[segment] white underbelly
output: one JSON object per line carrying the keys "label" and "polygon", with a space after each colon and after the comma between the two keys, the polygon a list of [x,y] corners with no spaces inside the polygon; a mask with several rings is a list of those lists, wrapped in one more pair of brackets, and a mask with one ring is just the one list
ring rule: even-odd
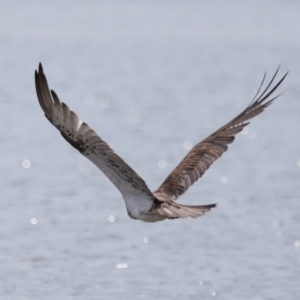
{"label": "white underbelly", "polygon": [[146,222],[155,222],[164,220],[167,217],[152,213],[150,211],[153,205],[153,198],[146,195],[140,195],[134,197],[132,196],[128,197],[124,197],[124,199],[126,206],[128,214],[131,218],[139,220]]}
{"label": "white underbelly", "polygon": [[141,194],[137,195],[125,196],[124,199],[128,213],[134,218],[136,219],[140,219],[142,215],[148,214],[153,204],[153,199],[152,199],[146,195],[139,195]]}

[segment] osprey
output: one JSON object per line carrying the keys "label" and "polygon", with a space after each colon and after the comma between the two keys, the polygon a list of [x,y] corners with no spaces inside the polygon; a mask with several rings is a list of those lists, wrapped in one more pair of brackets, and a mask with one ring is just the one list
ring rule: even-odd
{"label": "osprey", "polygon": [[142,178],[120,157],[85,123],[64,103],[60,101],[57,95],[53,90],[49,91],[47,80],[40,62],[38,70],[35,74],[35,81],[37,96],[41,107],[46,117],[60,132],[65,139],[84,156],[97,166],[109,179],[121,193],[125,202],[128,214],[131,218],[148,222],[154,222],[167,219],[184,218],[190,217],[195,218],[202,216],[217,204],[201,205],[182,205],[174,202],[180,196],[195,182],[201,177],[214,161],[218,159],[227,149],[229,144],[233,142],[237,133],[241,132],[244,127],[248,125],[248,121],[262,112],[279,96],[271,96],[288,74],[284,75],[272,89],[271,86],[278,72],[278,68],[267,87],[260,93],[266,74],[264,76],[261,84],[254,98],[247,108],[231,121],[194,146],[186,156],[164,181],[159,188],[152,193]]}

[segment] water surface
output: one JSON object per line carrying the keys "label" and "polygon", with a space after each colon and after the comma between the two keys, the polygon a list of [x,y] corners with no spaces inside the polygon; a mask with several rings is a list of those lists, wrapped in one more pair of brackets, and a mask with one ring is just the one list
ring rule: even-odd
{"label": "water surface", "polygon": [[[150,2],[103,2],[38,4],[33,2],[3,4],[0,13],[0,38],[1,42],[0,69],[0,155],[1,208],[0,221],[0,299],[264,299],[296,299],[300,289],[300,188],[300,153],[299,130],[300,126],[299,4],[283,1],[271,3],[257,1],[241,6],[238,1],[222,2]],[[284,94],[261,115],[252,121],[246,134],[240,134],[229,150],[178,202],[186,204],[203,204],[218,203],[217,207],[201,219],[167,221],[151,224],[129,219],[120,194],[101,172],[62,139],[54,127],[45,119],[36,99],[33,74],[41,60],[51,88],[86,122],[135,170],[143,177],[152,191],[159,185],[186,154],[188,146],[197,143],[240,112],[252,99],[266,69],[269,80],[281,62],[280,77],[287,71],[292,71],[280,89]]]}

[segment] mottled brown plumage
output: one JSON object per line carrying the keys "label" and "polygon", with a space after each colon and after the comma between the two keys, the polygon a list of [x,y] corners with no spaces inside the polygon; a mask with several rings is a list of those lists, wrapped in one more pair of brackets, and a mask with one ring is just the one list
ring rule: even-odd
{"label": "mottled brown plumage", "polygon": [[214,204],[194,206],[184,205],[173,202],[182,194],[196,181],[202,176],[212,163],[222,155],[227,149],[229,144],[234,141],[234,136],[238,133],[250,122],[246,122],[259,114],[279,96],[269,98],[285,78],[287,74],[271,89],[269,89],[277,74],[278,70],[264,91],[259,95],[265,76],[257,93],[250,105],[240,114],[227,124],[219,129],[194,147],[171,173],[157,190],[152,193],[142,178],[99,137],[87,124],[82,122],[77,115],[61,102],[55,92],[49,90],[47,81],[40,63],[39,70],[35,72],[35,82],[38,99],[47,119],[58,129],[63,137],[77,150],[91,161],[105,174],[121,193],[125,202],[128,214],[131,218],[149,222],[153,222],[168,219],[192,217],[197,218],[217,205]]}
{"label": "mottled brown plumage", "polygon": [[224,152],[228,150],[228,145],[234,141],[236,134],[243,130],[243,128],[249,124],[247,121],[259,114],[275,100],[279,95],[269,99],[269,98],[286,77],[288,73],[286,73],[276,85],[269,91],[268,90],[273,82],[278,72],[279,67],[270,82],[263,92],[258,96],[265,79],[266,73],[264,76],[259,89],[249,106],[241,113],[227,124],[220,128],[208,137],[194,146],[191,150],[175,169],[171,173],[157,190],[152,193],[160,200],[168,199],[175,200],[181,195],[196,181],[201,177],[214,161],[221,157]]}

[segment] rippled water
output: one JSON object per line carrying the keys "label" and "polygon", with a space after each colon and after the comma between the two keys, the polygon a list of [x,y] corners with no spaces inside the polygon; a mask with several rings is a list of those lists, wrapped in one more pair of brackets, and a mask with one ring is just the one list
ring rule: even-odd
{"label": "rippled water", "polygon": [[[64,3],[38,4],[34,2],[2,5],[0,12],[0,38],[1,42],[0,69],[0,154],[1,204],[0,223],[0,299],[264,299],[296,299],[300,289],[300,125],[299,5],[292,2],[278,1],[272,4],[260,2],[240,6],[236,0],[224,6],[222,2],[151,2]],[[192,146],[239,113],[252,99],[266,69],[270,78],[281,62],[280,77],[287,71],[292,71],[280,89],[284,94],[264,113],[252,121],[247,131],[239,135],[229,150],[178,202],[188,204],[203,204],[218,203],[217,207],[201,219],[167,221],[151,224],[129,219],[120,194],[101,172],[64,141],[43,115],[35,95],[33,72],[41,60],[51,88],[121,156],[145,179],[151,189],[157,188]]]}

